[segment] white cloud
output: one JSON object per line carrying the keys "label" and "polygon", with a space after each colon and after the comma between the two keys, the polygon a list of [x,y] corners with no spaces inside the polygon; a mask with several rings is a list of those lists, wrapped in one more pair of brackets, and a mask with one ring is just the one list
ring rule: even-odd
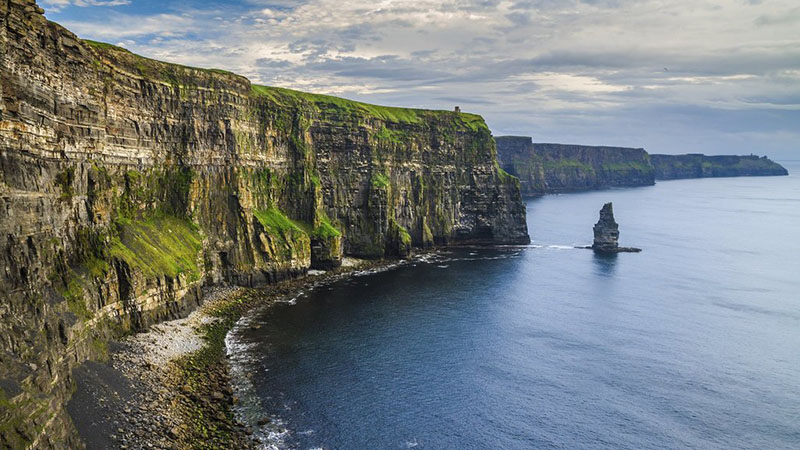
{"label": "white cloud", "polygon": [[166,37],[181,36],[196,28],[196,22],[190,17],[168,14],[161,14],[136,18],[132,20],[131,16],[118,15],[112,14],[103,23],[93,23],[66,21],[62,24],[72,31],[81,36],[112,40],[154,35],[162,38]]}
{"label": "white cloud", "polygon": [[[191,65],[231,69],[258,82],[353,97],[366,101],[448,109],[457,102],[483,113],[495,131],[523,133],[546,127],[552,137],[565,140],[577,133],[597,132],[599,142],[621,124],[648,120],[677,127],[664,135],[694,132],[687,128],[735,110],[755,114],[783,114],[781,122],[800,108],[800,36],[792,25],[799,12],[795,0],[760,2],[736,0],[658,0],[572,1],[542,0],[379,0],[368,2],[349,0],[249,0],[238,7],[209,4],[205,9],[188,9],[177,3],[151,16],[111,14],[101,20],[71,20],[63,23],[82,36],[113,41],[132,40],[128,48],[144,55]],[[652,135],[640,126],[621,131],[620,137],[647,146]],[[748,115],[743,128],[761,122]],[[625,110],[637,116],[619,119]],[[683,117],[703,114],[687,122]],[[63,5],[70,0],[52,0]]]}
{"label": "white cloud", "polygon": [[43,7],[49,12],[58,12],[69,6],[83,7],[100,6],[105,6],[109,7],[127,5],[131,4],[131,0],[47,0],[42,2]]}

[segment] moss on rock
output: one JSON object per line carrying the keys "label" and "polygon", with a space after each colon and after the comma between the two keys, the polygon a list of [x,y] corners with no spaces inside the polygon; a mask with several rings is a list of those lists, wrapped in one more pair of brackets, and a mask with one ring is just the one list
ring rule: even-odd
{"label": "moss on rock", "polygon": [[119,235],[112,240],[109,252],[110,256],[125,261],[129,266],[138,270],[150,279],[165,275],[173,278],[184,274],[190,282],[200,278],[200,270],[198,256],[202,246],[202,237],[196,226],[186,220],[171,216],[161,215],[145,220],[134,220],[118,218],[117,223]]}

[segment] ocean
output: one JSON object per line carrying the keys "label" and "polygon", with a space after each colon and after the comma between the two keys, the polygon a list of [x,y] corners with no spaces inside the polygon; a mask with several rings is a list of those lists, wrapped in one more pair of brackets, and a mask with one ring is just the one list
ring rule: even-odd
{"label": "ocean", "polygon": [[[242,419],[258,430],[266,448],[343,449],[800,449],[800,162],[784,162],[791,176],[660,181],[656,186],[547,196],[526,201],[532,245],[524,247],[448,249],[379,273],[365,274],[309,291],[292,302],[257,312],[243,319],[227,338]],[[604,257],[573,246],[592,244],[592,227],[604,202],[613,201],[622,245],[643,248],[641,253]]]}

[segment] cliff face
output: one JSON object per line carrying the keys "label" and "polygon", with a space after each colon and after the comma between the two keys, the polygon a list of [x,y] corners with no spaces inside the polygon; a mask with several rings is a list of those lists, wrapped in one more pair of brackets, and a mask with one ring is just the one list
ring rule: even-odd
{"label": "cliff face", "polygon": [[527,243],[528,237],[518,181],[496,168],[494,142],[482,118],[469,114],[378,107],[336,98],[252,85],[246,78],[220,71],[196,69],[153,61],[107,45],[83,41],[45,18],[32,0],[0,2],[0,224],[3,265],[0,290],[0,448],[79,446],[62,406],[69,395],[71,367],[104,351],[107,338],[184,314],[200,301],[200,286],[221,283],[257,285],[304,273],[310,267],[338,266],[343,254],[371,257],[408,255],[412,248],[455,243]]}
{"label": "cliff face", "polygon": [[708,156],[700,154],[672,155],[648,154],[644,149],[533,143],[531,137],[517,136],[501,136],[495,138],[497,145],[497,157],[502,169],[519,178],[523,195],[531,196],[552,193],[609,188],[653,185],[656,179],[788,175],[787,169],[765,157],[751,156]]}
{"label": "cliff face", "polygon": [[654,184],[654,170],[649,160],[649,156],[643,149],[539,143],[534,144],[531,137],[502,136],[495,138],[497,145],[498,159],[503,169],[513,175],[519,177],[523,195],[536,195],[552,193],[629,186],[642,186]]}
{"label": "cliff face", "polygon": [[707,177],[765,176],[788,175],[788,171],[779,164],[769,160],[766,156],[760,157],[752,155],[748,156],[708,156],[700,154],[672,155],[652,154],[651,161],[655,169],[656,178],[665,180],[670,179],[698,178]]}

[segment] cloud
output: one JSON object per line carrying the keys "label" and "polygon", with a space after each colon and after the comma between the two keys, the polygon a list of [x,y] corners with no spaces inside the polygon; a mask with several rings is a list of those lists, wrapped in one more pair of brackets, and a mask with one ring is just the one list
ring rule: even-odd
{"label": "cloud", "polygon": [[[689,144],[728,151],[737,149],[719,147],[718,142],[732,142],[719,134],[740,126],[749,130],[754,126],[775,131],[771,124],[788,124],[800,106],[800,37],[793,26],[800,18],[796,0],[753,1],[749,0],[590,0],[565,2],[560,0],[383,0],[368,2],[352,0],[246,0],[218,5],[166,1],[158,11],[140,10],[135,2],[110,13],[91,15],[93,8],[65,9],[63,14],[48,15],[86,38],[125,42],[128,49],[155,58],[191,65],[230,69],[261,83],[345,96],[371,102],[448,109],[457,103],[483,114],[496,132],[534,133],[566,141],[579,137],[598,144],[623,142],[649,148],[648,139],[666,148],[669,136],[687,136],[681,147]],[[702,124],[713,124],[729,119],[732,129],[698,130]],[[794,130],[788,130],[773,145],[783,147]],[[90,0],[53,0],[64,4]]]}
{"label": "cloud", "polygon": [[48,12],[58,12],[69,6],[83,7],[102,6],[110,7],[117,6],[127,5],[131,4],[131,0],[48,0],[41,3]]}
{"label": "cloud", "polygon": [[760,15],[755,21],[756,24],[761,26],[776,25],[789,25],[800,22],[800,7],[798,7],[781,14],[769,15]]}
{"label": "cloud", "polygon": [[94,37],[100,39],[117,40],[127,38],[133,38],[145,36],[169,37],[182,36],[196,29],[194,20],[189,17],[170,14],[160,14],[151,16],[139,17],[116,14],[110,14],[103,23],[91,23],[67,21],[62,24],[79,35],[86,37]]}

